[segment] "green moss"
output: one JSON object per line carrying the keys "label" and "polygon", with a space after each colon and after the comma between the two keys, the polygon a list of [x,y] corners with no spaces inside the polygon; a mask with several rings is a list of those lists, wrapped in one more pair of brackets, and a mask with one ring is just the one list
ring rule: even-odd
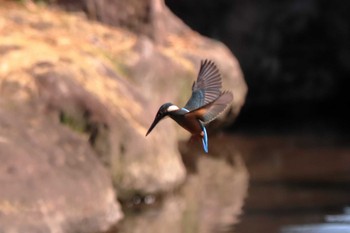
{"label": "green moss", "polygon": [[115,71],[120,74],[124,76],[124,77],[128,77],[130,74],[128,67],[122,62],[120,58],[114,55],[108,53],[104,51],[102,51],[102,55],[109,60],[112,64]]}
{"label": "green moss", "polygon": [[35,3],[42,6],[46,6],[46,5],[51,3],[54,1],[46,0],[34,0]]}
{"label": "green moss", "polygon": [[[54,0],[33,0],[34,3],[38,5],[45,6],[51,3],[54,3]],[[14,1],[19,3],[22,4],[26,3],[26,1],[24,0],[14,0]]]}
{"label": "green moss", "polygon": [[24,4],[25,0],[14,0],[14,2],[21,3],[19,4]]}
{"label": "green moss", "polygon": [[86,119],[82,116],[77,115],[69,114],[65,112],[61,112],[60,115],[60,122],[65,125],[66,125],[75,131],[81,133],[86,133],[88,125]]}

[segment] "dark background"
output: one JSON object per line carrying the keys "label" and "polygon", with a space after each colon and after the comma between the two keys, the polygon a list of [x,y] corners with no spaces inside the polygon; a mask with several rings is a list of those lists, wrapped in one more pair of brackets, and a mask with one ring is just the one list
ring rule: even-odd
{"label": "dark background", "polygon": [[318,0],[289,0],[275,1],[241,0],[166,0],[166,3],[176,15],[183,19],[185,23],[202,34],[221,41],[227,45],[238,59],[243,70],[249,89],[246,104],[237,121],[231,128],[246,130],[252,129],[288,131],[294,130],[331,131],[348,135],[349,129],[348,119],[350,76],[350,2],[338,0],[334,1]]}

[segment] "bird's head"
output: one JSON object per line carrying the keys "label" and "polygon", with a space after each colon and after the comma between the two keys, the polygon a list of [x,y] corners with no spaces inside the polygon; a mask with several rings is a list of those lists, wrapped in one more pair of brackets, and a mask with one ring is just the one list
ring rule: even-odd
{"label": "bird's head", "polygon": [[159,109],[152,124],[146,134],[146,137],[149,134],[158,123],[172,112],[175,111],[179,110],[179,107],[171,103],[164,103]]}

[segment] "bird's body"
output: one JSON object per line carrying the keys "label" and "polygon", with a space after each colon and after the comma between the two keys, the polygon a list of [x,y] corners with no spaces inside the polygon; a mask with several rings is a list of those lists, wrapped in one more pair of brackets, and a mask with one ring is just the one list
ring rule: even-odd
{"label": "bird's body", "polygon": [[147,136],[162,118],[168,116],[192,134],[192,137],[198,137],[202,139],[204,151],[208,153],[208,141],[206,129],[204,125],[217,118],[229,105],[233,98],[232,93],[226,91],[222,92],[221,89],[222,85],[221,76],[218,70],[213,62],[207,60],[203,60],[201,65],[197,80],[194,83],[192,87],[192,93],[191,97],[183,108],[181,108],[171,103],[166,103],[161,106],[153,122],[146,135]]}
{"label": "bird's body", "polygon": [[201,134],[202,130],[200,121],[191,115],[190,115],[188,110],[184,108],[182,108],[178,110],[170,113],[169,116],[171,118],[175,121],[181,126],[188,131],[193,135],[197,135]]}

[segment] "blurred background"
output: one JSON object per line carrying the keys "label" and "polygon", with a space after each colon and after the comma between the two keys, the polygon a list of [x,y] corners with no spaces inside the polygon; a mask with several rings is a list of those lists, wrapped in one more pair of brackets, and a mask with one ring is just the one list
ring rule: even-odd
{"label": "blurred background", "polygon": [[[249,233],[350,233],[350,135],[348,90],[350,82],[350,1],[302,0],[261,1],[255,0],[56,0],[20,1],[0,0],[0,161],[0,232],[78,232],[209,233],[214,232]],[[223,76],[224,89],[233,91],[234,100],[229,111],[209,126],[209,154],[204,154],[200,144],[188,142],[188,134],[169,120],[163,121],[146,139],[144,136],[160,105],[165,102],[186,103],[201,60],[206,58],[214,60]]]}
{"label": "blurred background", "polygon": [[327,128],[331,130],[339,130],[344,134],[349,133],[347,125],[349,100],[348,94],[350,65],[349,36],[349,16],[348,12],[350,4],[342,1],[300,0],[259,2],[254,0],[244,1],[204,1],[166,0],[167,5],[192,28],[204,35],[224,42],[239,60],[249,88],[249,94],[244,108],[235,127],[288,130],[307,128]]}

